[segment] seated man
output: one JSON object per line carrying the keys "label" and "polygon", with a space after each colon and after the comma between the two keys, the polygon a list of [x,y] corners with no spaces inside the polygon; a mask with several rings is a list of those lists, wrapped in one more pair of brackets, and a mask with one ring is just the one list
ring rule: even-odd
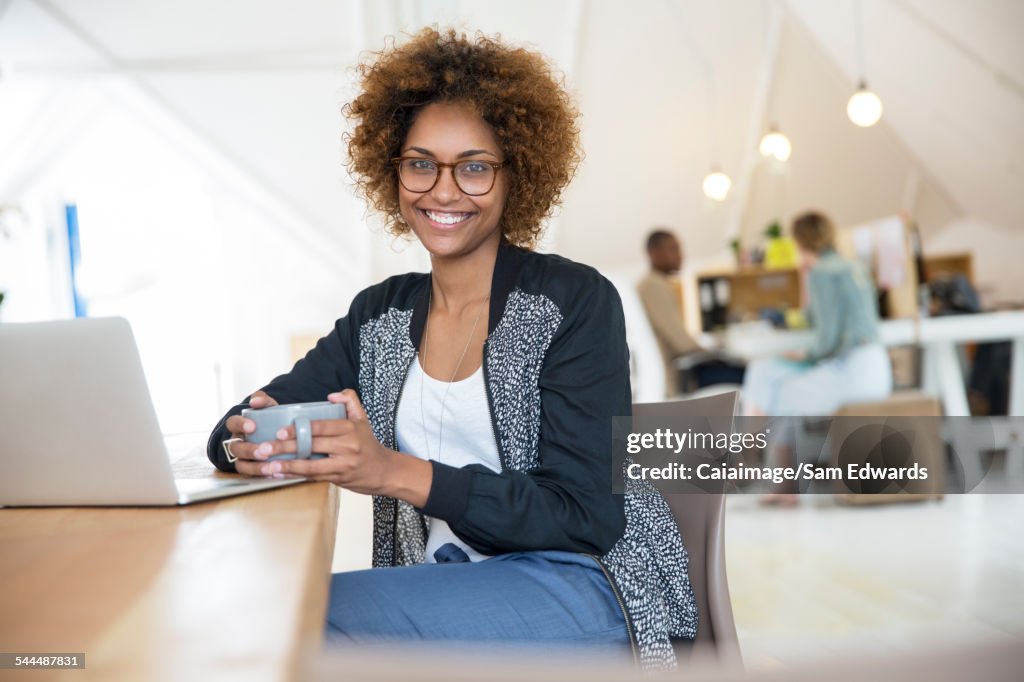
{"label": "seated man", "polygon": [[[666,395],[671,396],[700,387],[723,383],[742,384],[744,370],[742,366],[708,353],[686,332],[681,307],[669,278],[681,270],[683,257],[680,242],[670,231],[656,228],[648,237],[646,246],[651,270],[637,285],[638,293],[656,337],[665,364],[666,380]],[[695,361],[683,374],[690,374],[696,386],[688,385],[675,363],[685,356]]]}

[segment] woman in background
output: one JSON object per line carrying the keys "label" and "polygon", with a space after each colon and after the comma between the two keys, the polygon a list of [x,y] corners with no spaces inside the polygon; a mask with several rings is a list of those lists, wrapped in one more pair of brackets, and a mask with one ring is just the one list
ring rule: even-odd
{"label": "woman in background", "polygon": [[808,272],[806,282],[806,293],[809,298],[807,314],[814,333],[813,343],[807,351],[788,354],[782,357],[761,358],[749,363],[741,395],[745,414],[752,416],[828,416],[845,404],[879,400],[889,396],[892,388],[891,364],[886,350],[878,341],[878,317],[876,291],[869,276],[858,263],[840,256],[834,248],[835,229],[828,217],[818,212],[808,212],[796,218],[793,225],[793,234]]}
{"label": "woman in background", "polygon": [[[817,212],[807,212],[794,220],[793,235],[801,252],[803,265],[808,269],[804,291],[809,300],[807,315],[814,331],[814,341],[807,351],[754,360],[748,366],[741,395],[745,415],[751,416],[790,417],[778,426],[765,458],[771,466],[794,466],[795,430],[802,427],[791,419],[803,416],[829,416],[845,404],[879,400],[889,396],[892,388],[892,372],[888,353],[878,340],[877,296],[871,280],[860,264],[840,256],[834,248],[835,228],[827,216]],[[791,482],[761,499],[763,503],[792,505],[798,502]]]}

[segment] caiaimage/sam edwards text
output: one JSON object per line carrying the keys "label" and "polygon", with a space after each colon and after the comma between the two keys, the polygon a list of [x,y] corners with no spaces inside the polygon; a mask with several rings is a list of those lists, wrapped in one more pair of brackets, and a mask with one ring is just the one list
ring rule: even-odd
{"label": "caiaimage/sam edwards text", "polygon": [[817,466],[804,462],[795,467],[763,467],[747,466],[742,462],[734,464],[720,462],[716,463],[703,463],[693,466],[680,463],[673,463],[658,467],[646,467],[632,462],[627,468],[627,474],[631,479],[670,480],[688,480],[769,481],[776,483],[798,480],[831,481],[883,480],[927,480],[928,469],[917,464],[907,467],[880,467],[865,463],[852,463],[845,466]]}

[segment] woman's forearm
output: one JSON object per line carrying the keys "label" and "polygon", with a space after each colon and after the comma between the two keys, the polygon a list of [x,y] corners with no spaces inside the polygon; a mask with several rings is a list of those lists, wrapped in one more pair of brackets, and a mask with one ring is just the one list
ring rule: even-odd
{"label": "woman's forearm", "polygon": [[432,481],[432,467],[430,462],[402,452],[392,451],[388,474],[380,494],[405,501],[417,508],[422,508],[426,503],[430,492]]}

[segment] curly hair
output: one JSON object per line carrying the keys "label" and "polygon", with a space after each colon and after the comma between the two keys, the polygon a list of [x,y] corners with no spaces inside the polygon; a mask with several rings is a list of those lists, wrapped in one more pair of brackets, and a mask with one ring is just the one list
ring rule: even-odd
{"label": "curly hair", "polygon": [[342,110],[355,124],[353,133],[346,135],[349,156],[348,169],[368,203],[384,216],[388,231],[400,237],[411,232],[400,213],[398,179],[390,160],[398,154],[418,112],[428,104],[440,102],[467,104],[493,128],[509,166],[510,184],[501,221],[502,235],[511,243],[532,249],[543,232],[543,222],[558,204],[581,159],[576,108],[561,79],[541,55],[521,48],[513,48],[480,33],[471,38],[450,28],[443,32],[426,27],[401,46],[392,44],[358,67],[362,93]]}

